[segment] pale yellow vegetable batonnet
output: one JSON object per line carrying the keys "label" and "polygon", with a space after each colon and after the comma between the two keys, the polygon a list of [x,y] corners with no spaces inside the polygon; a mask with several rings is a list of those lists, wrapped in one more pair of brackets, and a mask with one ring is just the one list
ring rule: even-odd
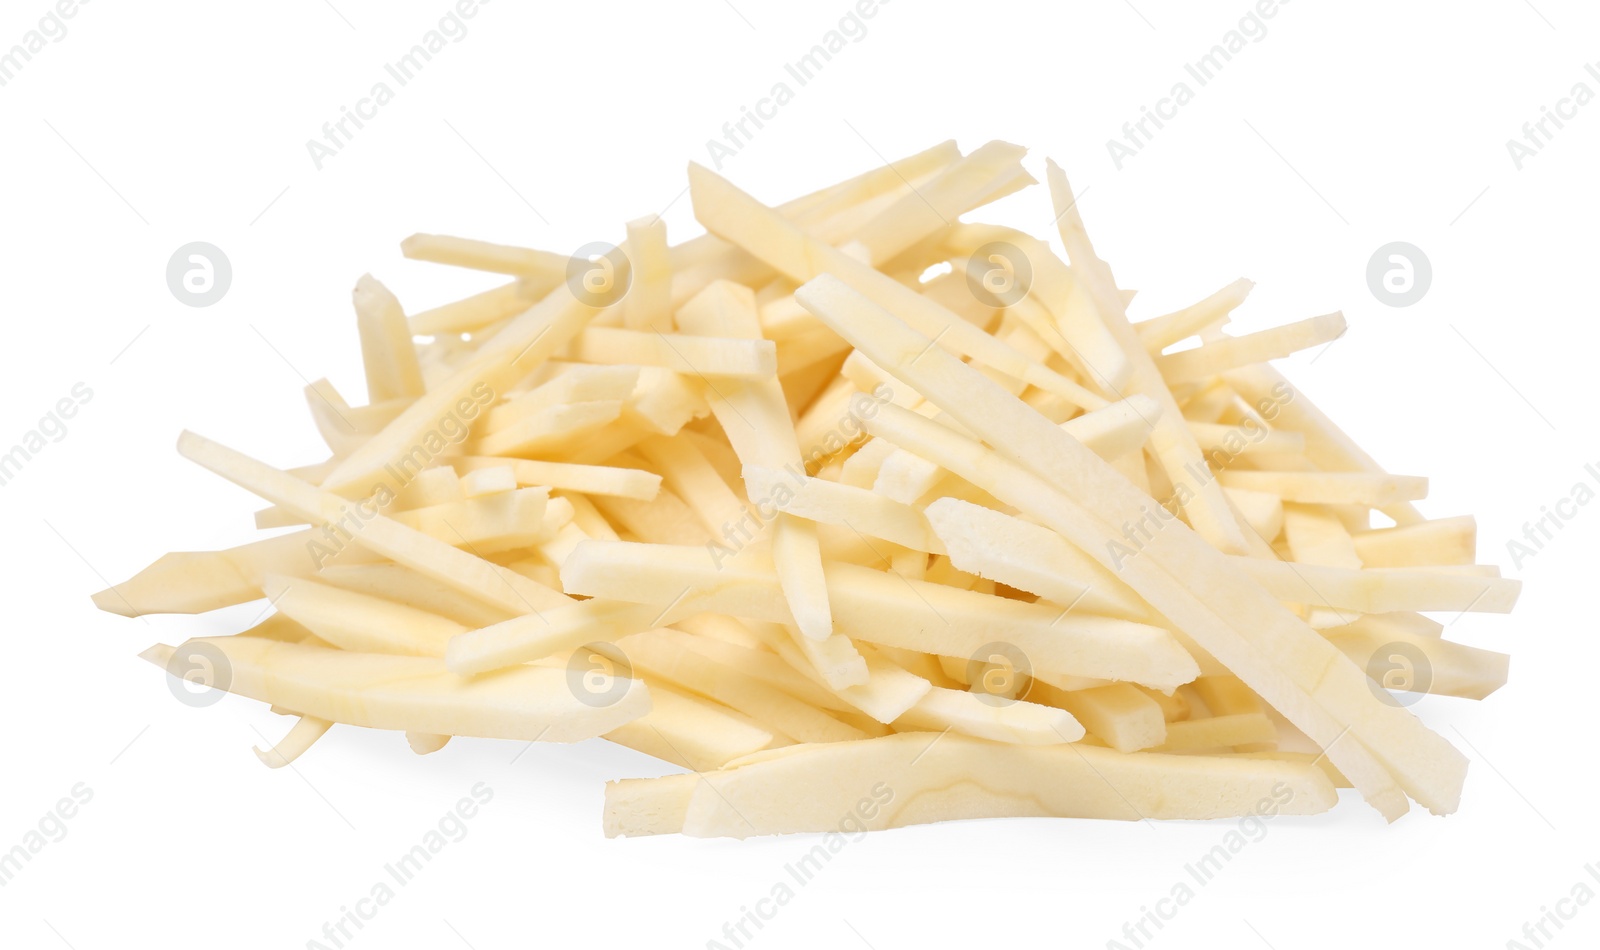
{"label": "pale yellow vegetable batonnet", "polygon": [[1475,560],[1471,517],[1423,518],[1424,478],[1388,474],[1265,361],[1331,341],[1346,329],[1338,313],[1238,336],[1224,330],[1252,286],[1241,280],[1178,312],[1133,323],[1054,163],[1039,218],[1058,227],[1066,261],[1041,238],[960,218],[1033,183],[1018,147],[996,141],[965,155],[947,143],[772,209],[701,166],[689,167],[692,207],[709,234],[672,247],[659,218],[628,223],[624,245],[565,255],[423,234],[403,242],[407,257],[513,277],[461,302],[411,315],[371,277],[354,292],[369,402],[353,407],[325,380],[307,387],[311,413],[332,457],[281,471],[189,432],[178,441],[183,455],[265,499],[257,527],[295,529],[223,551],[172,553],[94,599],[116,614],[197,613],[267,597],[271,616],[242,634],[153,647],[143,655],[171,671],[269,704],[297,721],[262,761],[276,768],[304,752],[335,723],[403,731],[418,754],[440,750],[452,735],[563,743],[600,736],[691,770],[668,778],[619,780],[607,787],[606,833],[746,836],[1003,816],[1189,819],[1324,811],[1349,786],[1392,821],[1415,801],[1436,814],[1457,808],[1467,760],[1406,708],[1421,693],[1482,699],[1506,681],[1507,656],[1447,641],[1427,612],[1509,611],[1519,586]]}

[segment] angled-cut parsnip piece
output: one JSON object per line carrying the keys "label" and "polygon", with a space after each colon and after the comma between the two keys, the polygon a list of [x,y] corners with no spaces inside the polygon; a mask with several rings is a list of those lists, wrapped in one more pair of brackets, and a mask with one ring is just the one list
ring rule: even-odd
{"label": "angled-cut parsnip piece", "polygon": [[558,454],[580,444],[585,437],[622,416],[624,404],[621,400],[596,400],[554,405],[532,412],[517,422],[484,436],[469,445],[471,452],[482,455],[507,455]]}
{"label": "angled-cut parsnip piece", "polygon": [[1283,601],[1331,607],[1363,613],[1384,613],[1396,611],[1432,611],[1509,613],[1522,589],[1520,580],[1404,568],[1373,570],[1350,569],[1305,563],[1294,563],[1251,558],[1233,558],[1234,567]]}
{"label": "angled-cut parsnip piece", "polygon": [[1108,330],[1121,347],[1128,363],[1127,388],[1155,399],[1162,411],[1151,437],[1151,447],[1172,483],[1181,489],[1173,498],[1187,515],[1193,528],[1216,548],[1228,553],[1245,553],[1247,546],[1240,528],[1216,481],[1210,477],[1201,453],[1157,367],[1127,319],[1125,306],[1105,264],[1095,253],[1064,172],[1050,160],[1047,177],[1056,208],[1059,233],[1086,292]]}
{"label": "angled-cut parsnip piece", "polygon": [[298,622],[324,641],[350,652],[442,657],[450,639],[468,629],[450,619],[377,597],[345,590],[309,579],[270,575],[263,579],[262,591],[278,611]]}
{"label": "angled-cut parsnip piece", "polygon": [[1066,608],[1141,621],[1151,620],[1150,609],[1121,579],[1048,528],[954,498],[940,498],[922,512],[958,569],[1041,596]]}
{"label": "angled-cut parsnip piece", "polygon": [[369,401],[375,403],[385,400],[417,397],[423,394],[424,386],[410,329],[399,301],[390,291],[370,275],[364,275],[357,283],[353,296],[365,367]]}
{"label": "angled-cut parsnip piece", "polygon": [[1156,357],[1156,365],[1169,385],[1201,381],[1239,367],[1268,361],[1335,340],[1346,331],[1347,326],[1342,313],[1331,313],[1237,337],[1218,337],[1196,348]]}
{"label": "angled-cut parsnip piece", "polygon": [[[1132,681],[1162,689],[1175,687],[1199,675],[1194,662],[1165,629],[1113,618],[1066,614],[1058,608],[907,579],[855,565],[834,563],[824,565],[837,629],[856,639],[966,659],[988,643],[1007,642],[1019,648],[1037,669]],[[564,589],[577,593],[657,605],[691,604],[696,608],[784,623],[793,622],[772,569],[753,562],[718,564],[712,552],[690,547],[590,541],[579,544],[561,568]]]}
{"label": "angled-cut parsnip piece", "polygon": [[672,630],[644,632],[618,643],[634,669],[640,671],[652,682],[660,678],[740,712],[797,742],[838,742],[867,738],[866,734],[783,692],[772,688],[734,667],[726,666],[685,647],[670,635]]}
{"label": "angled-cut parsnip piece", "polygon": [[1139,687],[1126,683],[1115,683],[1086,689],[1066,691],[1036,681],[1028,694],[1035,701],[1057,706],[1069,712],[1091,733],[1119,752],[1134,752],[1159,746],[1167,739],[1167,720],[1160,705]]}
{"label": "angled-cut parsnip piece", "polygon": [[658,684],[650,689],[651,708],[644,714],[604,734],[607,740],[694,771],[717,770],[731,761],[772,746],[777,739],[757,724],[729,708]]}
{"label": "angled-cut parsnip piece", "polygon": [[728,377],[755,380],[767,379],[777,374],[776,346],[769,340],[747,340],[592,326],[578,336],[571,347],[571,357],[582,362],[609,365],[622,364],[656,367],[694,376]]}
{"label": "angled-cut parsnip piece", "polygon": [[578,364],[561,364],[563,372],[525,392],[510,394],[506,400],[487,409],[477,427],[480,434],[490,434],[503,431],[543,411],[575,403],[602,401],[622,402],[629,399],[637,388],[641,373],[640,367]]}
{"label": "angled-cut parsnip piece", "polygon": [[1262,751],[1261,746],[1275,746],[1277,731],[1270,718],[1261,712],[1218,715],[1202,719],[1191,719],[1168,725],[1166,740],[1156,751],[1172,753],[1195,753],[1238,748],[1242,751]]}
{"label": "angled-cut parsnip piece", "polygon": [[339,588],[415,608],[430,614],[447,618],[468,629],[475,629],[508,619],[508,611],[486,605],[454,588],[429,578],[401,565],[388,563],[366,564],[330,564],[309,576]]}
{"label": "angled-cut parsnip piece", "polygon": [[1241,278],[1193,305],[1170,313],[1134,324],[1140,340],[1152,354],[1158,354],[1170,346],[1208,329],[1217,327],[1227,320],[1230,313],[1244,302],[1254,285],[1252,281]]}
{"label": "angled-cut parsnip piece", "polygon": [[908,733],[855,743],[813,745],[709,775],[694,791],[684,819],[683,834],[705,837],[839,831],[843,816],[855,816],[859,826],[874,830],[962,818],[1025,817],[1086,817],[1117,819],[1208,819],[1252,814],[1274,804],[1279,814],[1317,814],[1334,806],[1338,796],[1324,773],[1317,767],[1289,762],[1121,753],[1082,745],[1008,745],[957,735]]}
{"label": "angled-cut parsnip piece", "polygon": [[1212,423],[1189,421],[1188,427],[1202,451],[1210,458],[1220,451],[1221,457],[1229,460],[1238,455],[1266,453],[1298,454],[1304,451],[1304,437],[1300,433],[1270,430],[1259,427],[1253,429]]}
{"label": "angled-cut parsnip piece", "polygon": [[319,525],[339,525],[349,537],[349,542],[413,569],[495,607],[519,614],[567,601],[558,593],[383,515],[371,501],[350,502],[194,433],[186,432],[179,438],[179,453],[240,486]]}
{"label": "angled-cut parsnip piece", "polygon": [[542,286],[517,280],[442,306],[414,314],[409,319],[408,323],[411,334],[425,336],[456,333],[473,333],[520,313],[531,307],[538,297],[533,288],[538,286],[541,293],[546,292],[553,283]]}
{"label": "angled-cut parsnip piece", "polygon": [[1370,568],[1470,564],[1476,556],[1476,521],[1471,515],[1421,521],[1356,533],[1351,540],[1363,565]]}
{"label": "angled-cut parsnip piece", "polygon": [[557,253],[448,236],[418,233],[404,240],[401,245],[402,252],[407,258],[534,279],[553,284],[564,279],[569,259]]}
{"label": "angled-cut parsnip piece", "polygon": [[1283,530],[1285,540],[1294,561],[1305,564],[1315,564],[1350,569],[1363,568],[1362,560],[1356,552],[1353,541],[1343,522],[1327,508],[1294,504],[1285,504]]}
{"label": "angled-cut parsnip piece", "polygon": [[1417,692],[1482,700],[1507,682],[1510,657],[1504,654],[1433,637],[1388,630],[1358,621],[1349,625],[1322,631],[1326,637],[1355,663],[1368,670],[1403,670],[1408,674],[1397,683],[1377,681],[1377,685],[1391,688],[1402,687]]}
{"label": "angled-cut parsnip piece", "polygon": [[668,333],[672,331],[672,265],[665,222],[658,215],[627,222],[627,256],[630,264],[631,280],[622,301],[625,327],[632,330],[647,330]]}
{"label": "angled-cut parsnip piece", "polygon": [[443,654],[449,668],[458,675],[468,676],[558,655],[565,655],[592,642],[610,642],[650,629],[672,619],[671,611],[657,606],[594,599],[570,604],[538,613],[525,614],[497,624],[461,634],[451,639]]}
{"label": "angled-cut parsnip piece", "polygon": [[1034,180],[1020,165],[1026,149],[1006,142],[992,141],[978,148],[943,171],[926,184],[900,197],[895,204],[857,230],[852,237],[869,251],[870,263],[882,264],[932,234],[948,226],[949,222],[1004,193],[1014,190],[1014,184],[1031,185]]}
{"label": "angled-cut parsnip piece", "polygon": [[1239,517],[1241,522],[1254,537],[1269,544],[1281,534],[1284,522],[1284,504],[1276,494],[1224,487],[1224,495]]}
{"label": "angled-cut parsnip piece", "polygon": [[468,472],[509,465],[519,486],[541,486],[593,495],[609,495],[646,501],[652,500],[660,490],[661,475],[641,469],[619,467],[478,456],[453,459],[452,463],[458,471]]}
{"label": "angled-cut parsnip piece", "polygon": [[1375,473],[1258,471],[1225,470],[1217,474],[1218,481],[1227,487],[1274,493],[1285,501],[1311,504],[1356,505],[1380,508],[1427,497],[1428,481],[1425,477],[1392,475]]}
{"label": "angled-cut parsnip piece", "polygon": [[953,732],[1001,743],[1024,745],[1052,745],[1078,741],[1085,735],[1084,728],[1067,710],[1020,700],[997,702],[969,691],[935,687],[894,723],[897,731]]}
{"label": "angled-cut parsnip piece", "polygon": [[815,522],[841,525],[870,537],[878,538],[919,551],[945,553],[944,545],[930,529],[927,520],[919,510],[873,491],[796,473],[793,469],[780,470],[747,465],[743,473],[752,497],[763,499],[779,511]]}
{"label": "angled-cut parsnip piece", "polygon": [[[260,582],[267,573],[306,575],[319,568],[311,547],[321,541],[321,533],[310,528],[222,550],[198,552],[172,552],[161,556],[130,579],[92,595],[94,604],[101,610],[129,617],[160,613],[196,614],[244,603],[261,598]],[[371,564],[379,560],[379,556],[363,548],[347,546],[323,559],[323,565]]]}
{"label": "angled-cut parsnip piece", "polygon": [[371,728],[529,741],[572,742],[601,735],[650,711],[650,698],[643,683],[634,679],[613,705],[598,707],[579,702],[570,688],[564,668],[523,666],[491,676],[463,679],[449,672],[441,661],[432,658],[367,654],[247,637],[195,638],[175,648],[157,644],[141,656],[168,670],[175,659],[202,652],[215,657],[213,663],[220,671],[214,684],[236,694],[326,720]]}

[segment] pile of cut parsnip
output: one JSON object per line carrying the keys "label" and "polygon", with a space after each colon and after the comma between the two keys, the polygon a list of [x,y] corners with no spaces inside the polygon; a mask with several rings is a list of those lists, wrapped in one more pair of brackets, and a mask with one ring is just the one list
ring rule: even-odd
{"label": "pile of cut parsnip", "polygon": [[337,723],[404,732],[416,753],[439,751],[453,735],[566,743],[600,736],[690,770],[607,785],[606,834],[762,835],[1006,816],[1185,819],[1324,812],[1348,786],[1391,821],[1415,803],[1441,815],[1457,808],[1468,761],[1406,708],[1422,692],[1481,699],[1506,681],[1507,656],[1447,641],[1428,612],[1509,611],[1519,584],[1474,561],[1474,520],[1420,516],[1425,479],[1387,473],[1267,363],[1344,333],[1338,313],[1238,336],[1225,328],[1252,285],[1241,280],[1178,312],[1130,323],[1128,299],[1092,246],[1061,169],[1047,166],[1064,261],[1039,237],[961,218],[1033,183],[1015,146],[995,141],[964,156],[951,142],[773,208],[701,166],[688,169],[693,211],[709,234],[672,246],[659,218],[628,223],[624,244],[566,255],[427,234],[405,241],[406,257],[512,277],[468,299],[411,315],[370,276],[354,292],[368,403],[353,406],[324,379],[306,390],[329,459],[282,471],[190,432],[178,440],[181,454],[266,500],[256,527],[284,530],[224,551],[172,553],[94,600],[115,614],[196,613],[267,598],[271,615],[244,633],[152,647],[142,655],[175,675],[264,702],[295,721],[263,762],[286,765]]}

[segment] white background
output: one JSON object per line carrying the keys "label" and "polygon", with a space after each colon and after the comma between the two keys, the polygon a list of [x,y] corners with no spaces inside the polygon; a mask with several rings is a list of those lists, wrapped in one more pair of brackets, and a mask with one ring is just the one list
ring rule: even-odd
{"label": "white background", "polygon": [[[337,728],[291,769],[266,771],[249,751],[287,723],[235,696],[204,710],[180,704],[137,652],[152,642],[243,628],[258,604],[207,617],[131,620],[95,613],[87,597],[166,552],[248,541],[256,500],[176,457],[171,443],[186,426],[285,467],[321,459],[300,388],[325,375],[356,402],[363,392],[348,290],[370,270],[416,311],[489,286],[496,278],[403,261],[397,242],[412,231],[454,233],[558,250],[622,237],[622,221],[663,210],[674,238],[696,234],[683,168],[850,9],[847,0],[568,4],[493,3],[320,172],[305,147],[451,8],[447,0],[301,0],[263,5],[93,2],[0,90],[0,309],[6,329],[0,443],[9,448],[80,381],[95,394],[67,429],[1,491],[8,626],[0,692],[10,745],[0,797],[0,850],[10,848],[79,781],[95,797],[0,893],[0,940],[10,947],[303,947],[479,781],[494,789],[494,801],[348,945],[360,947],[705,946],[815,840],[604,840],[599,824],[604,781],[672,769],[602,741],[567,747],[463,741],[420,759],[396,735]],[[1478,514],[1482,560],[1499,562],[1528,585],[1514,618],[1466,616],[1447,635],[1515,654],[1512,683],[1484,703],[1428,698],[1414,708],[1474,760],[1460,814],[1385,825],[1350,792],[1330,815],[1277,819],[1150,944],[1177,947],[1501,947],[1581,880],[1600,853],[1593,803],[1594,552],[1600,512],[1584,509],[1543,552],[1513,571],[1504,544],[1600,462],[1593,417],[1598,104],[1589,105],[1518,171],[1504,143],[1589,75],[1600,14],[1579,0],[1291,3],[1120,172],[1105,147],[1250,10],[1247,0],[939,3],[895,0],[724,169],[738,184],[774,203],[953,137],[966,149],[1002,137],[1066,165],[1097,243],[1144,318],[1187,304],[1243,274],[1259,284],[1236,324],[1247,330],[1341,308],[1352,329],[1320,354],[1285,361],[1285,370],[1392,471],[1433,476],[1430,514]],[[752,947],[1106,946],[1232,826],[1016,820],[912,828],[855,841],[755,938]],[[1368,256],[1395,239],[1416,243],[1433,261],[1432,290],[1405,310],[1380,305],[1365,282]],[[234,285],[215,307],[190,309],[168,292],[164,269],[175,248],[210,241],[232,258]],[[978,215],[1048,234],[1048,197],[1036,187]],[[8,0],[0,12],[0,51],[22,38],[50,8],[45,0]],[[1600,912],[1590,904],[1552,945],[1595,946]]]}

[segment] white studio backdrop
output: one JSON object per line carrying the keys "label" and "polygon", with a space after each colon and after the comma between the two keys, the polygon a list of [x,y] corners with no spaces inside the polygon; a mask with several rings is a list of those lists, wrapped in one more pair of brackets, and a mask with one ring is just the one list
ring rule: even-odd
{"label": "white studio backdrop", "polygon": [[[1600,911],[1574,897],[1600,892],[1600,824],[1592,808],[1593,611],[1600,458],[1593,408],[1600,10],[1574,0],[1403,3],[1217,0],[893,2],[733,0],[572,4],[431,0],[297,0],[277,5],[6,1],[0,17],[0,306],[6,326],[0,446],[33,445],[0,487],[9,636],[0,689],[11,745],[0,801],[0,850],[44,840],[0,888],[0,944],[21,947],[358,947],[705,946],[902,948],[963,945],[1333,948],[1594,946]],[[324,375],[355,400],[363,391],[349,289],[371,271],[415,311],[491,286],[492,277],[402,260],[397,242],[421,230],[559,250],[621,239],[623,221],[660,212],[676,240],[700,233],[684,190],[686,161],[716,162],[740,186],[774,203],[950,138],[966,149],[1003,137],[1067,167],[1095,241],[1145,318],[1188,304],[1242,275],[1258,286],[1235,320],[1242,331],[1342,309],[1350,332],[1282,367],[1392,471],[1432,476],[1431,515],[1477,514],[1483,559],[1527,583],[1513,617],[1443,617],[1452,638],[1514,654],[1511,684],[1483,703],[1428,697],[1412,708],[1474,760],[1461,812],[1446,819],[1416,813],[1388,827],[1350,792],[1330,815],[1271,820],[1221,872],[1201,883],[1187,869],[1236,824],[1008,820],[921,827],[855,839],[809,881],[789,876],[815,838],[605,840],[599,828],[603,782],[672,769],[603,741],[567,746],[461,741],[422,759],[396,735],[338,727],[291,769],[264,770],[250,752],[286,727],[260,705],[231,697],[201,709],[176,701],[161,673],[134,656],[150,643],[242,628],[260,604],[208,616],[129,620],[95,612],[88,595],[167,552],[248,541],[255,499],[177,457],[172,442],[187,427],[284,467],[321,459],[300,390]],[[219,300],[200,307],[168,287],[168,261],[195,241],[221,249],[232,275]],[[1421,299],[1397,307],[1368,281],[1369,260],[1393,241],[1432,273]],[[1037,186],[977,215],[1052,237],[1048,196]],[[386,867],[433,831],[448,845],[403,883]],[[790,69],[833,30],[845,44],[802,84]],[[337,924],[382,882],[395,894],[356,928]],[[1514,559],[1506,545],[1543,517],[1551,540]],[[434,30],[444,42],[419,69],[402,60]],[[1236,32],[1236,52],[1205,60]],[[762,904],[783,881],[793,899]]]}

